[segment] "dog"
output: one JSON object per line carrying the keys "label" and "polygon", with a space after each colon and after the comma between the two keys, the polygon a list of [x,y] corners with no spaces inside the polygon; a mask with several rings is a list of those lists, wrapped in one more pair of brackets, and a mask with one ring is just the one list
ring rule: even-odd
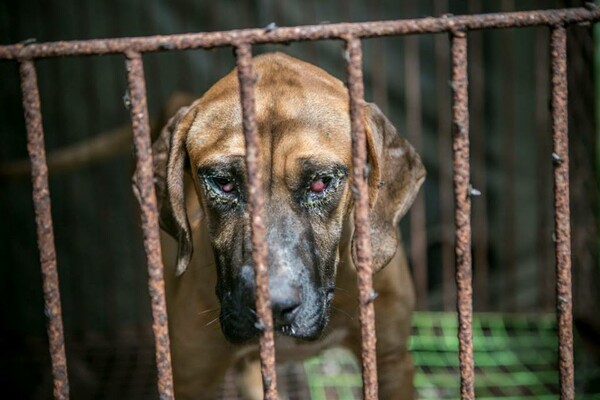
{"label": "dog", "polygon": [[[345,346],[360,358],[361,343],[356,272],[353,257],[353,233],[352,161],[348,90],[343,83],[320,68],[279,52],[254,57],[256,111],[264,187],[270,299],[276,335],[276,361],[303,359],[332,346]],[[244,157],[245,151],[237,70],[233,70],[190,105],[181,108],[166,124],[153,144],[154,174],[159,208],[175,394],[177,399],[212,399],[227,370],[233,365],[241,369],[240,383],[260,382],[257,338],[260,332],[255,310],[255,280],[252,260]],[[368,148],[368,179],[374,280],[376,321],[379,392],[382,399],[414,399],[412,359],[406,348],[414,302],[414,291],[397,224],[411,204],[425,178],[425,170],[417,153],[400,135],[376,105],[365,103],[362,109]],[[247,398],[262,398],[261,384],[243,389]]]}

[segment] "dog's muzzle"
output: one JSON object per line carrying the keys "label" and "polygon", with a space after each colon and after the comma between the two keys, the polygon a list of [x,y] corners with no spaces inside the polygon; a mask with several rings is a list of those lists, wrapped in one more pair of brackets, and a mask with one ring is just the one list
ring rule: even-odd
{"label": "dog's muzzle", "polygon": [[[288,279],[284,276],[272,276],[269,281],[270,295],[270,303],[275,331],[288,336],[306,340],[315,340],[319,338],[328,320],[329,308],[333,295],[333,288],[327,289],[319,288],[310,281],[307,273],[302,270],[292,279]],[[221,294],[221,311],[220,320],[223,333],[229,341],[236,343],[246,342],[258,336],[264,328],[263,322],[259,319],[255,309],[255,297],[254,272],[250,266],[244,266],[240,275],[240,284],[237,289]]]}

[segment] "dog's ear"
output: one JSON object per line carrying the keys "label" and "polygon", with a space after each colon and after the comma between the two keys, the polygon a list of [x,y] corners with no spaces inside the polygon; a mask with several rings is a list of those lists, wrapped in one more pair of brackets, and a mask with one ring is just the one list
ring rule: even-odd
{"label": "dog's ear", "polygon": [[419,156],[407,140],[399,136],[395,128],[374,103],[369,103],[364,107],[365,131],[367,136],[368,154],[370,170],[369,177],[370,218],[372,250],[372,264],[373,272],[377,272],[390,262],[397,250],[400,238],[398,224],[400,219],[406,212],[412,203],[425,178],[426,171]]}
{"label": "dog's ear", "polygon": [[176,275],[181,275],[186,269],[190,261],[193,250],[191,230],[186,211],[184,193],[184,175],[187,155],[185,145],[187,134],[195,116],[194,112],[187,112],[191,107],[182,107],[168,122],[162,129],[152,146],[154,178],[159,214],[160,227],[175,238],[178,243],[178,253],[176,267]]}

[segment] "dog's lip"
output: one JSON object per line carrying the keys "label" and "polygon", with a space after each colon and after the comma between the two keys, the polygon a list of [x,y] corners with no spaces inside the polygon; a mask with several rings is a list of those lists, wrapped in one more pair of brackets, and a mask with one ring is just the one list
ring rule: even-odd
{"label": "dog's lip", "polygon": [[318,339],[321,335],[323,329],[309,329],[307,332],[298,327],[296,327],[292,324],[289,325],[282,325],[275,328],[277,333],[291,338],[303,340],[308,341],[312,341]]}
{"label": "dog's lip", "polygon": [[[327,318],[323,313],[316,312],[300,324],[295,322],[288,324],[280,324],[274,323],[273,328],[276,334],[307,341],[312,341],[318,339],[321,335],[326,324],[322,320]],[[256,339],[263,332],[265,327],[258,318],[253,323],[247,322],[241,325],[236,324],[232,325],[232,322],[229,318],[226,323],[222,323],[222,330],[228,340],[233,343],[244,343]],[[251,313],[256,315],[255,310]]]}
{"label": "dog's lip", "polygon": [[326,325],[328,310],[324,309],[321,309],[304,318],[302,321],[295,321],[289,324],[277,324],[274,326],[274,330],[279,333],[290,337],[305,340],[314,340],[320,337]]}

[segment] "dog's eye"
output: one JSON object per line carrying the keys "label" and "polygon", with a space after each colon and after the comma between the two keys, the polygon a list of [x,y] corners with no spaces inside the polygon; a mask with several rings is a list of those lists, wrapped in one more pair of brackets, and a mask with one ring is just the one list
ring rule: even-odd
{"label": "dog's eye", "polygon": [[335,204],[336,194],[339,194],[339,189],[344,181],[346,174],[346,170],[341,167],[337,168],[323,168],[318,172],[314,172],[307,177],[306,186],[301,187],[300,192],[301,199],[300,204],[305,208],[320,213],[325,206]]}
{"label": "dog's eye", "polygon": [[325,191],[329,186],[332,180],[332,177],[324,176],[322,177],[318,177],[311,182],[310,187],[310,191],[313,193],[321,193]]}
{"label": "dog's eye", "polygon": [[229,196],[234,195],[237,191],[237,185],[234,179],[230,177],[226,176],[205,176],[204,180],[208,190],[217,195],[225,195]]}
{"label": "dog's eye", "polygon": [[231,193],[235,191],[235,183],[230,179],[223,177],[213,177],[212,179],[215,185],[218,189],[224,193]]}

